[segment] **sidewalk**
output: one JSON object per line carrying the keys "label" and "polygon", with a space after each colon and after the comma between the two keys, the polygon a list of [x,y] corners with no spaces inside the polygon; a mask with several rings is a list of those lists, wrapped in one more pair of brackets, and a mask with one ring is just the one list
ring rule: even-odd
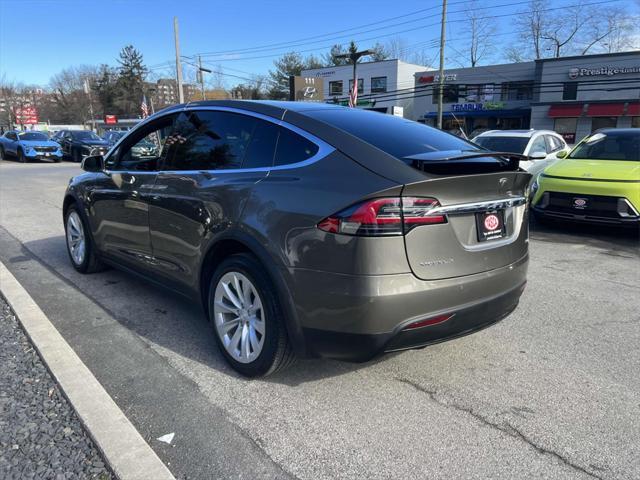
{"label": "sidewalk", "polygon": [[75,413],[53,379],[5,301],[0,296],[0,479],[44,479],[65,480],[74,478],[107,480],[113,478],[92,440],[88,437]]}

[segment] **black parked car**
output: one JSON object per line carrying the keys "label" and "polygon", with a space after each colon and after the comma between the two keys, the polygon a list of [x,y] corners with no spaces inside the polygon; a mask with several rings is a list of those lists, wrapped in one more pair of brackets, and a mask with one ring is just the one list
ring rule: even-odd
{"label": "black parked car", "polygon": [[110,146],[106,141],[93,132],[88,130],[61,130],[54,135],[53,140],[60,144],[65,158],[70,159],[75,162],[80,162],[85,158],[92,155],[105,155]]}
{"label": "black parked car", "polygon": [[[460,138],[400,117],[323,104],[276,102],[217,101],[175,106],[146,119],[116,144],[106,157],[92,156],[83,161],[84,174],[71,180],[64,199],[63,211],[69,257],[75,269],[82,273],[95,272],[106,264],[132,271],[202,303],[214,327],[216,341],[229,364],[246,376],[266,375],[286,365],[296,356],[319,356],[364,362],[380,353],[420,347],[477,331],[498,321],[515,309],[525,284],[528,261],[527,187],[531,176],[519,168],[517,156],[490,152]],[[139,144],[159,146],[152,154],[139,155]]]}
{"label": "black parked car", "polygon": [[105,132],[102,137],[109,145],[110,146],[114,145],[119,140],[127,133],[126,131],[116,130],[110,130],[112,131]]}

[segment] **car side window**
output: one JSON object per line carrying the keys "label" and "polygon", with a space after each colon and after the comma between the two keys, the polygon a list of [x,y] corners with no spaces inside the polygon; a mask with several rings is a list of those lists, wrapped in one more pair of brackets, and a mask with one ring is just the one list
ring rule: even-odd
{"label": "car side window", "polygon": [[298,134],[284,127],[280,127],[280,133],[277,145],[274,166],[285,165],[301,162],[313,157],[317,153],[319,149],[318,145]]}
{"label": "car side window", "polygon": [[257,119],[257,123],[254,129],[252,137],[244,157],[242,168],[264,168],[273,166],[274,158],[279,132],[279,127],[273,123]]}
{"label": "car side window", "polygon": [[105,162],[107,169],[117,171],[158,171],[161,161],[166,155],[169,144],[169,138],[172,132],[175,115],[168,115],[154,121],[134,132],[114,151],[108,157]]}
{"label": "car side window", "polygon": [[7,138],[8,138],[13,141],[17,140],[17,136],[16,134],[12,132],[9,132],[6,134]]}
{"label": "car side window", "polygon": [[243,165],[243,160],[247,152],[254,130],[259,120],[254,117],[235,113],[219,111],[192,111],[181,114],[177,119],[173,133],[167,142],[173,145],[165,166],[164,170],[178,170],[183,171],[194,170],[240,169]]}
{"label": "car side window", "polygon": [[535,153],[548,153],[544,137],[542,134],[534,139],[529,150],[529,155],[531,155]]}

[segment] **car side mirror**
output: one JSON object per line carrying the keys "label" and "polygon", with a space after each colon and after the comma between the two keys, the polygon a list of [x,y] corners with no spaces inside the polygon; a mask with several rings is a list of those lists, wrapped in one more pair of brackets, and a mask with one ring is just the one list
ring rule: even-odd
{"label": "car side mirror", "polygon": [[556,155],[557,158],[562,159],[567,157],[568,154],[569,153],[563,150],[561,151],[559,151]]}
{"label": "car side mirror", "polygon": [[100,172],[104,170],[104,159],[102,155],[97,155],[93,156],[89,156],[84,159],[81,164],[82,169],[87,172]]}
{"label": "car side mirror", "polygon": [[532,152],[529,156],[530,159],[533,160],[541,160],[546,159],[547,154],[545,153],[547,152],[538,151],[536,152]]}

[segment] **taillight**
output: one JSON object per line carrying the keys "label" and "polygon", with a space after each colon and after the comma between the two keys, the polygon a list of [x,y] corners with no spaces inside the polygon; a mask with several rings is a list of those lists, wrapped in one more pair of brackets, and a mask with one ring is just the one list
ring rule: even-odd
{"label": "taillight", "polygon": [[318,222],[318,228],[326,232],[362,236],[382,236],[401,235],[420,225],[437,224],[446,223],[446,216],[429,213],[441,204],[434,198],[412,197],[388,197],[368,200],[358,203]]}

